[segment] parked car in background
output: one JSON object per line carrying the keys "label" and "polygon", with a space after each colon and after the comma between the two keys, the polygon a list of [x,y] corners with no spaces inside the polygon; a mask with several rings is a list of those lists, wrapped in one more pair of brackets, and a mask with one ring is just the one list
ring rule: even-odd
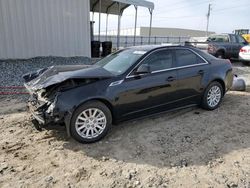
{"label": "parked car in background", "polygon": [[224,59],[238,59],[239,57],[239,52],[242,47],[246,45],[248,45],[248,43],[242,36],[233,34],[213,34],[207,38],[206,42],[188,42],[187,44],[191,45],[202,50],[206,51],[210,54],[216,57]]}
{"label": "parked car in background", "polygon": [[250,45],[246,46],[245,46],[240,49],[239,56],[239,60],[243,61],[245,63],[250,63]]}
{"label": "parked car in background", "polygon": [[210,110],[216,109],[222,101],[222,98],[232,85],[233,77],[231,64],[229,60],[224,60],[216,58],[195,48],[180,46],[143,46],[137,47],[126,48],[106,57],[95,64],[91,66],[68,66],[50,67],[24,76],[25,80],[25,86],[31,94],[29,105],[31,111],[38,124],[47,124],[53,122],[65,122],[68,133],[80,142],[95,142],[105,136],[110,128],[112,123],[115,124],[119,122],[164,111],[199,105],[205,109]]}

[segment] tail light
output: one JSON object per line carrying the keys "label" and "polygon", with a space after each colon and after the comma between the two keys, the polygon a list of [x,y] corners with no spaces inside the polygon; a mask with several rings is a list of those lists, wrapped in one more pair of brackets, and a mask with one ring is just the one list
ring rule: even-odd
{"label": "tail light", "polygon": [[247,50],[242,48],[241,47],[240,52],[245,53],[247,52]]}

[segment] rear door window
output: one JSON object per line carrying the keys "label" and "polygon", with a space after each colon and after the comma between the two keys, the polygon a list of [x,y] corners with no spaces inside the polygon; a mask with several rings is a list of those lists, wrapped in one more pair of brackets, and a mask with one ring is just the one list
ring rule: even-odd
{"label": "rear door window", "polygon": [[177,66],[179,67],[193,65],[204,63],[205,63],[205,61],[197,55],[191,51],[186,49],[177,49],[175,53],[176,54],[176,58]]}

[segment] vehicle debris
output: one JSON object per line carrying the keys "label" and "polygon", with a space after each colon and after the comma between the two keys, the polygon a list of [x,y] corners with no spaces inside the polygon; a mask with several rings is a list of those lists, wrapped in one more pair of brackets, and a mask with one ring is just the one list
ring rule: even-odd
{"label": "vehicle debris", "polygon": [[244,79],[239,77],[236,75],[234,75],[233,82],[231,89],[233,91],[246,91],[246,83]]}

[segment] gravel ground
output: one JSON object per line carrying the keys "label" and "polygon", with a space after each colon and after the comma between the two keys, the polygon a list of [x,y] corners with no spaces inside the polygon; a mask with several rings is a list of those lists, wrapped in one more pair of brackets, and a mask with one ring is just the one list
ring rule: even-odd
{"label": "gravel ground", "polygon": [[[14,89],[4,88],[2,87],[9,86],[23,86],[23,82],[22,75],[26,74],[27,73],[35,71],[42,68],[51,66],[56,65],[68,65],[87,64],[91,64],[98,60],[96,59],[92,59],[85,57],[72,57],[68,58],[62,57],[35,57],[37,58],[14,60],[0,60],[0,93],[3,92],[28,92],[24,89]],[[28,99],[28,95],[23,94],[25,95],[0,95],[0,100],[11,99],[17,100],[22,103],[23,102],[24,102]]]}
{"label": "gravel ground", "polygon": [[23,82],[22,75],[26,73],[35,71],[42,68],[55,65],[64,65],[85,64],[91,64],[91,60],[89,58],[83,57],[74,57],[70,58],[60,57],[36,57],[38,58],[34,58],[22,60],[0,60],[0,79],[1,81],[0,86],[22,86]]}

